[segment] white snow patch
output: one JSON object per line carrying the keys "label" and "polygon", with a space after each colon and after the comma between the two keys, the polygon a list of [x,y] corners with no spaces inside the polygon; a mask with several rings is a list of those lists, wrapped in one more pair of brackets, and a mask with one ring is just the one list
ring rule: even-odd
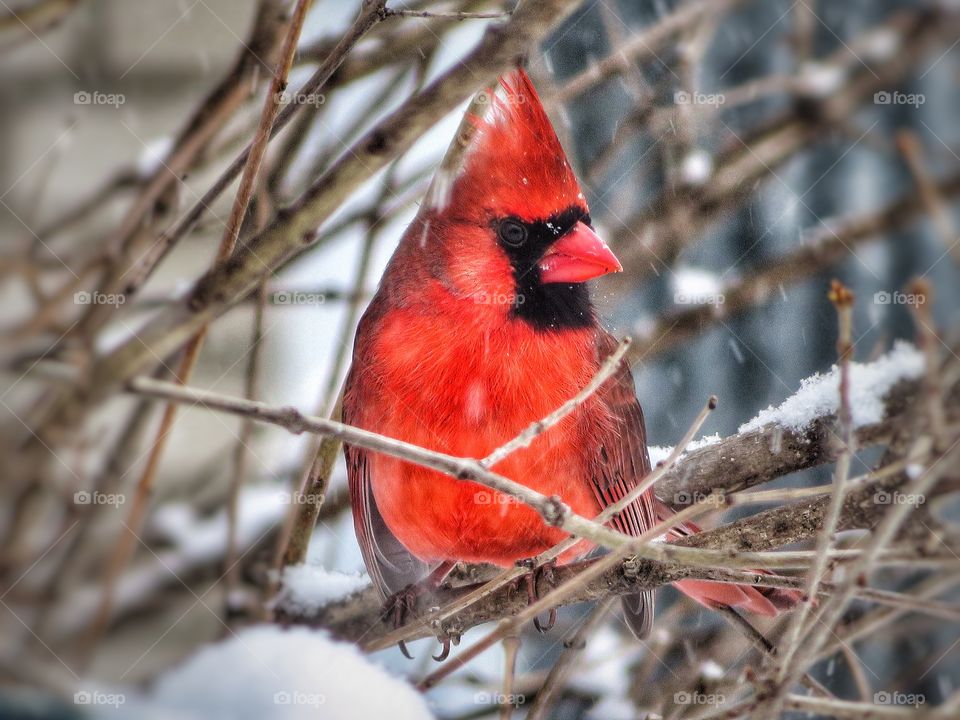
{"label": "white snow patch", "polygon": [[310,616],[326,605],[345,598],[369,585],[371,579],[365,574],[358,573],[350,574],[330,571],[318,565],[309,563],[285,567],[280,592],[274,601],[274,605],[293,614]]}
{"label": "white snow patch", "polygon": [[[424,698],[406,683],[371,662],[353,645],[333,641],[326,633],[305,628],[283,629],[277,626],[262,625],[242,630],[229,640],[204,647],[181,665],[163,675],[149,692],[127,696],[127,717],[166,718],[177,720],[300,720],[304,718],[323,718],[327,720],[350,720],[354,718],[390,718],[394,720],[422,720],[432,718]],[[117,717],[111,706],[104,711],[102,717]]]}
{"label": "white snow patch", "polygon": [[666,460],[673,448],[666,446],[648,446],[648,450],[651,466],[654,467],[660,462]]}
{"label": "white snow patch", "polygon": [[844,85],[847,74],[844,68],[838,65],[812,61],[804,64],[801,70],[799,82],[803,92],[808,95],[819,98],[827,98],[834,94]]}
{"label": "white snow patch", "polygon": [[[888,353],[872,363],[850,363],[850,401],[853,423],[855,428],[880,422],[884,414],[884,396],[900,380],[918,378],[924,371],[924,356],[916,347],[906,341],[898,341]],[[765,425],[774,423],[789,429],[800,430],[816,418],[838,412],[839,405],[839,368],[835,364],[828,373],[815,375],[803,380],[799,390],[776,408],[772,406],[762,411],[750,421],[740,426],[738,432],[743,433],[758,429]]]}
{"label": "white snow patch", "polygon": [[683,158],[680,169],[681,178],[685,184],[693,186],[699,186],[704,184],[711,176],[713,169],[713,159],[711,155],[702,149],[695,149],[690,152]]}
{"label": "white snow patch", "polygon": [[691,442],[686,449],[686,453],[721,442],[721,438],[718,433],[713,433],[713,434],[705,436]]}
{"label": "white snow patch", "polygon": [[862,39],[861,54],[869,59],[876,60],[886,60],[892,57],[901,46],[901,39],[899,33],[889,28],[883,28],[868,34]]}
{"label": "white snow patch", "polygon": [[700,676],[706,679],[722,679],[725,673],[722,667],[712,659],[708,659],[701,664],[700,669]]}
{"label": "white snow patch", "polygon": [[[675,447],[669,446],[649,446],[648,449],[651,464],[654,468],[658,462],[665,461],[673,451]],[[691,441],[680,457],[695,450],[718,443],[721,439],[719,435],[715,433],[710,435]]]}
{"label": "white snow patch", "polygon": [[172,137],[161,137],[148,141],[145,145],[136,162],[136,168],[138,176],[142,178],[146,178],[150,176],[158,169],[173,147],[174,142]]}
{"label": "white snow patch", "polygon": [[693,294],[719,292],[722,284],[718,276],[711,271],[691,266],[678,266],[672,275],[671,280],[674,291]]}
{"label": "white snow patch", "polygon": [[690,266],[678,266],[671,276],[671,282],[675,304],[681,305],[692,304],[696,305],[711,304],[718,305],[724,303],[724,296],[721,291],[723,286],[719,276],[707,270]]}

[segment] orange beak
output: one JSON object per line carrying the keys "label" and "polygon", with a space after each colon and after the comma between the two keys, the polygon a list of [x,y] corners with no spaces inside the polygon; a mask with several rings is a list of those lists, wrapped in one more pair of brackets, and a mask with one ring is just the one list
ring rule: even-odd
{"label": "orange beak", "polygon": [[617,258],[603,241],[592,229],[582,222],[577,222],[573,228],[550,247],[539,263],[541,283],[579,283],[612,272],[622,271],[622,267]]}

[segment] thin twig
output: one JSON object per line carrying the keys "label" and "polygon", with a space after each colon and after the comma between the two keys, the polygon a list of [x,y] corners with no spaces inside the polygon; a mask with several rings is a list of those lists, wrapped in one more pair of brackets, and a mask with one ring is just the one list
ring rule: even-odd
{"label": "thin twig", "polygon": [[960,265],[960,237],[949,207],[934,178],[931,177],[920,140],[912,131],[904,129],[897,133],[896,144],[906,162],[928,214],[931,218],[943,242],[956,264]]}
{"label": "thin twig", "polygon": [[614,352],[604,360],[599,369],[587,385],[573,397],[541,420],[535,421],[509,442],[496,449],[479,462],[482,467],[491,468],[519,449],[529,447],[533,440],[556,425],[585,402],[619,369],[621,361],[630,345],[630,338],[624,338],[618,345]]}
{"label": "thin twig", "polygon": [[[724,606],[716,610],[740,633],[749,640],[762,655],[771,656],[775,655],[775,646],[756,628],[734,608]],[[808,673],[801,678],[801,682],[813,692],[823,697],[833,697],[834,695],[817,680]]]}
{"label": "thin twig", "polygon": [[827,562],[834,545],[834,535],[847,494],[850,468],[855,449],[850,392],[850,363],[853,352],[852,337],[852,320],[854,297],[851,291],[838,280],[832,280],[829,297],[836,309],[838,318],[838,331],[837,350],[840,368],[838,422],[843,446],[834,471],[832,491],[825,521],[818,538],[815,557],[806,578],[804,598],[791,618],[782,643],[782,654],[777,660],[777,681],[782,683],[797,647],[802,632],[809,629],[805,625],[810,611],[816,601],[819,587],[827,567]]}
{"label": "thin twig", "polygon": [[521,643],[519,635],[509,635],[503,639],[504,653],[504,669],[503,690],[500,705],[500,720],[511,720],[515,705],[514,698],[514,689],[517,660]]}
{"label": "thin twig", "polygon": [[[480,467],[479,460],[448,455],[324,418],[304,415],[293,407],[278,407],[139,376],[128,384],[129,391],[145,396],[217,410],[280,426],[295,434],[306,432],[333,437],[347,443],[409,461],[462,480],[472,481],[509,496],[532,507],[546,523],[605,547],[620,548],[633,542],[633,538],[600,525],[649,487],[649,479],[657,475],[658,467],[618,503],[608,506],[594,521],[574,513],[558,498],[545,496],[524,485]],[[655,561],[673,561],[705,566],[718,564],[728,568],[746,568],[767,565],[771,567],[807,567],[807,561],[815,555],[813,551],[768,552],[723,552],[696,550],[677,544],[654,543],[633,550],[638,556]],[[856,550],[834,550],[829,556],[834,559],[857,558],[866,553]],[[716,507],[720,496],[710,496],[710,502]],[[939,563],[942,559],[934,555],[927,556]],[[679,456],[683,451],[678,449],[674,452]]]}
{"label": "thin twig", "polygon": [[394,9],[390,8],[385,10],[385,16],[390,17],[406,17],[457,20],[458,21],[474,19],[498,19],[509,17],[513,11],[487,12],[477,12],[455,11],[448,12],[404,9]]}
{"label": "thin twig", "polygon": [[917,330],[918,342],[925,355],[927,371],[924,376],[923,388],[926,402],[926,408],[934,441],[935,450],[942,452],[946,450],[949,444],[946,414],[941,395],[942,391],[939,362],[939,354],[941,343],[936,331],[932,305],[934,298],[931,284],[926,280],[919,278],[911,282],[908,288],[908,297],[912,299],[911,308]]}
{"label": "thin twig", "polygon": [[[772,700],[776,704],[796,678],[799,668],[806,667],[817,652],[841,615],[850,599],[855,595],[857,585],[866,582],[883,549],[892,539],[912,509],[908,504],[890,505],[888,511],[879,524],[863,553],[845,572],[845,579],[837,585],[836,591],[823,605],[810,625],[810,629],[802,644],[793,655],[791,666],[784,675],[784,682],[778,685]],[[940,461],[929,467],[901,489],[904,494],[919,496],[926,494],[952,463],[960,459],[960,449],[955,445],[952,451],[942,456]]]}
{"label": "thin twig", "polygon": [[788,695],[785,699],[785,708],[815,714],[819,716],[853,720],[863,720],[863,718],[876,718],[880,720],[887,718],[898,720],[915,720],[917,716],[913,709],[900,707],[893,705],[878,705],[831,698],[824,698],[794,695]]}

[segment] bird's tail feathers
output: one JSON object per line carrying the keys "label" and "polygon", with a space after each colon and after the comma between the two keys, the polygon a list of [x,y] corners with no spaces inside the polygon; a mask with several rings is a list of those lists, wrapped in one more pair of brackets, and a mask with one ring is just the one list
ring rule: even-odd
{"label": "bird's tail feathers", "polygon": [[[756,614],[773,617],[796,606],[802,600],[802,593],[796,590],[731,584],[704,580],[692,579],[678,581],[672,584],[679,590],[700,604],[712,609],[723,607],[739,608]],[[682,522],[673,527],[668,535],[672,541],[701,532],[701,528],[693,522]],[[673,512],[659,500],[656,504],[658,520],[668,519]],[[772,574],[765,570],[755,570],[756,574]]]}

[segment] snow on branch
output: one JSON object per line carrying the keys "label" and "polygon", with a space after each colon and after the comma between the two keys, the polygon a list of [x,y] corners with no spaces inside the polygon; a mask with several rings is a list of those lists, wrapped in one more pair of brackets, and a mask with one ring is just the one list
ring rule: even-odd
{"label": "snow on branch", "polygon": [[[890,352],[870,363],[850,363],[851,389],[850,404],[854,429],[881,422],[885,414],[885,397],[890,389],[900,381],[919,378],[924,372],[924,354],[909,342],[898,341]],[[738,433],[745,433],[772,424],[796,431],[802,430],[819,417],[836,414],[839,407],[839,382],[840,368],[836,365],[826,374],[816,374],[803,380],[797,392],[775,408],[771,406],[740,427]]]}
{"label": "snow on branch", "polygon": [[[834,461],[840,449],[837,419],[839,378],[836,366],[826,374],[817,374],[802,381],[800,389],[776,408],[768,408],[740,427],[738,433],[722,440],[714,436],[700,441],[657,485],[656,492],[666,503],[679,507],[716,492],[733,493],[790,473]],[[851,363],[853,392],[852,407],[857,442],[861,448],[876,445],[886,440],[920,390],[920,376],[924,369],[923,355],[915,346],[899,341],[890,352],[872,363]],[[666,454],[665,448],[651,448],[651,458]]]}

